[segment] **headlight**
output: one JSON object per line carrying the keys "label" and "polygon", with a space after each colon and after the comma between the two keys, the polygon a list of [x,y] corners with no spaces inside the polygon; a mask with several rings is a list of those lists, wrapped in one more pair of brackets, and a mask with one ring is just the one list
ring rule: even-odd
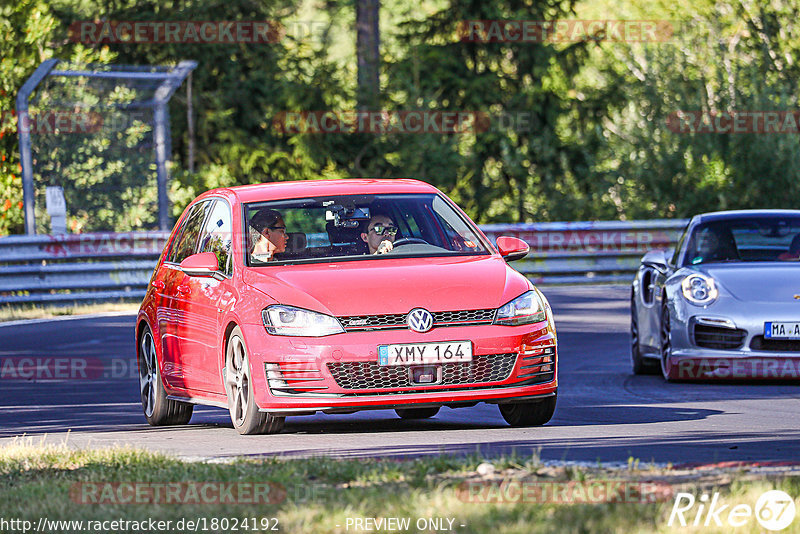
{"label": "headlight", "polygon": [[494,324],[515,326],[529,324],[543,321],[546,319],[545,308],[538,294],[535,290],[530,290],[498,309],[495,317]]}
{"label": "headlight", "polygon": [[328,315],[299,308],[282,305],[272,305],[262,311],[262,317],[267,332],[274,335],[295,336],[320,337],[344,332],[343,328],[337,319]]}
{"label": "headlight", "polygon": [[708,305],[715,301],[718,295],[718,291],[713,278],[699,273],[693,273],[684,278],[681,284],[683,296],[691,303],[697,305]]}

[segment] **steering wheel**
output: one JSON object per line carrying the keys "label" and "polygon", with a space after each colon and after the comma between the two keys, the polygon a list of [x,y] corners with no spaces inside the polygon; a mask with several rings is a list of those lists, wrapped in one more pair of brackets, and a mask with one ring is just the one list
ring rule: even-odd
{"label": "steering wheel", "polygon": [[430,244],[423,239],[414,237],[410,237],[408,238],[403,238],[396,240],[393,244],[394,247],[401,246],[409,244]]}

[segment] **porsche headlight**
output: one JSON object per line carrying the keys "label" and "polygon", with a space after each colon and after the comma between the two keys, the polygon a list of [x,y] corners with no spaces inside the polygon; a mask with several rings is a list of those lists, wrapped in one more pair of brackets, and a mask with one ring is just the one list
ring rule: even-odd
{"label": "porsche headlight", "polygon": [[501,307],[498,310],[495,317],[494,324],[515,326],[529,324],[544,321],[546,318],[545,308],[538,294],[535,290],[530,290]]}
{"label": "porsche headlight", "polygon": [[705,306],[715,301],[718,295],[718,291],[715,284],[714,279],[706,275],[698,273],[694,273],[685,277],[681,283],[683,296],[692,304]]}
{"label": "porsche headlight", "polygon": [[272,305],[261,311],[264,325],[268,333],[275,335],[293,336],[320,337],[345,332],[338,320],[334,317],[324,314],[290,306],[280,305]]}

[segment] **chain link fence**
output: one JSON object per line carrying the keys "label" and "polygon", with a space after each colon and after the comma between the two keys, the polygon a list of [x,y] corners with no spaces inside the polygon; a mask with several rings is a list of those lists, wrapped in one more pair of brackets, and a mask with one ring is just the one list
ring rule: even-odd
{"label": "chain link fence", "polygon": [[174,92],[196,66],[195,62],[185,61],[176,66],[74,65],[52,60],[44,61],[18,94],[17,109],[25,204],[26,234],[55,234],[117,231],[121,229],[139,231],[169,229],[167,189],[167,167],[171,152],[168,103]]}

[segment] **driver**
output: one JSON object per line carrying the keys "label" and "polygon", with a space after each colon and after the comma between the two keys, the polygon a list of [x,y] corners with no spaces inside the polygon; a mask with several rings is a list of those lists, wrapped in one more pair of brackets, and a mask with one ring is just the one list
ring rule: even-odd
{"label": "driver", "polygon": [[368,244],[370,254],[382,254],[391,251],[399,228],[393,223],[392,219],[388,216],[380,214],[374,214],[370,219],[366,228],[366,232],[361,232],[361,239]]}

